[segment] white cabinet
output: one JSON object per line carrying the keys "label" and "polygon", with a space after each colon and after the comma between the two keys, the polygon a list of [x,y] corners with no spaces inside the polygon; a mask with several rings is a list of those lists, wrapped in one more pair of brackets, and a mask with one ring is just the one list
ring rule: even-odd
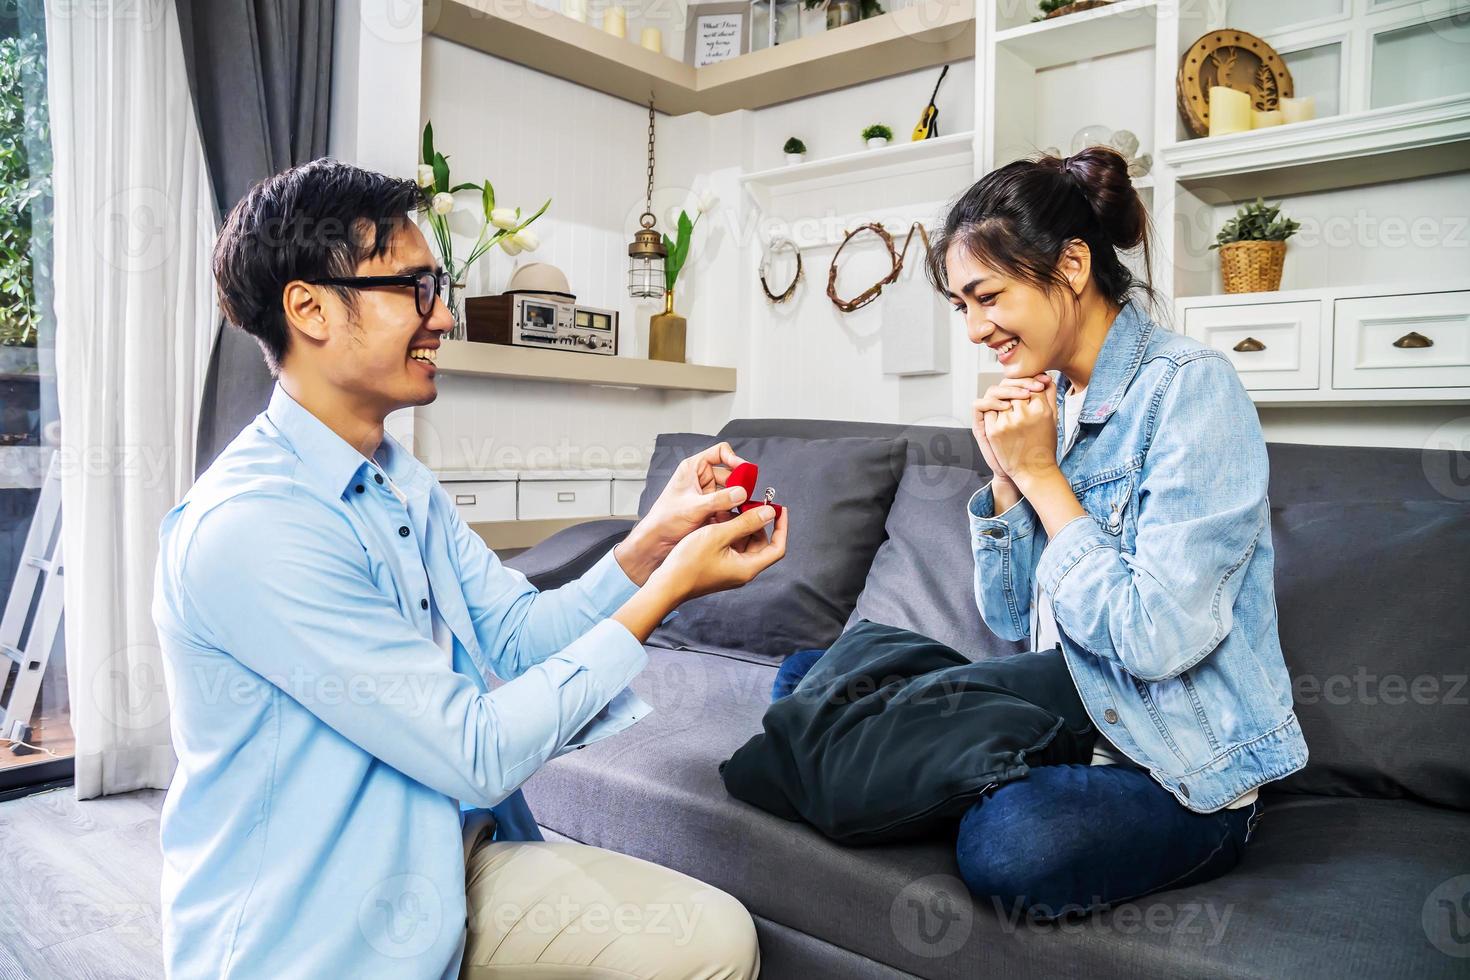
{"label": "white cabinet", "polygon": [[1404,296],[1368,297],[1335,302],[1333,385],[1339,388],[1420,387],[1470,387],[1470,290],[1418,296],[1408,303]]}
{"label": "white cabinet", "polygon": [[632,478],[617,478],[612,481],[612,514],[616,516],[632,516],[637,514],[639,502],[644,488],[645,480]]}
{"label": "white cabinet", "polygon": [[611,480],[607,478],[600,479],[522,480],[517,484],[518,494],[517,519],[532,520],[605,517],[611,516]]}
{"label": "white cabinet", "polygon": [[1186,333],[1224,352],[1236,368],[1246,388],[1252,390],[1316,389],[1319,383],[1319,352],[1322,303],[1309,302],[1263,303],[1222,307],[1196,307],[1186,310]]}
{"label": "white cabinet", "polygon": [[1177,321],[1187,335],[1224,352],[1257,403],[1288,404],[1423,403],[1470,400],[1470,288],[1463,282],[1327,288],[1284,292],[1187,297],[1177,300]]}
{"label": "white cabinet", "polygon": [[514,473],[457,471],[437,473],[443,487],[456,507],[461,519],[468,523],[514,520],[516,515],[516,484]]}

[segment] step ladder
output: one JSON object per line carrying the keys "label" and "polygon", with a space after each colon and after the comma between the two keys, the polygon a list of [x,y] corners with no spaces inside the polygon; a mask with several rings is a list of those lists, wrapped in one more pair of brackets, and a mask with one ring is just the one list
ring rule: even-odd
{"label": "step ladder", "polygon": [[[0,741],[29,741],[31,734],[30,722],[51,656],[65,656],[61,649],[64,588],[61,531],[61,491],[58,455],[53,452],[0,625],[0,668],[5,669],[0,685]],[[13,751],[18,755],[35,751],[17,744]]]}

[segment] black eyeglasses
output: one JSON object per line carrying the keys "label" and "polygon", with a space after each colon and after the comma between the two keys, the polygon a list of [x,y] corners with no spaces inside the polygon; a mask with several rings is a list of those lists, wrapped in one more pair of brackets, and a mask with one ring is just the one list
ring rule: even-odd
{"label": "black eyeglasses", "polygon": [[308,284],[344,287],[358,289],[393,286],[414,288],[416,311],[422,317],[428,317],[433,309],[435,298],[442,299],[448,306],[451,277],[446,270],[423,272],[411,275],[367,276],[363,277],[331,277],[309,280]]}

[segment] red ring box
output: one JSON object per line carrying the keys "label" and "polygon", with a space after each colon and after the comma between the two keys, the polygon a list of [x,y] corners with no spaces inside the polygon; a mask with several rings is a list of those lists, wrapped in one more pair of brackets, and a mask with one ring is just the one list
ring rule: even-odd
{"label": "red ring box", "polygon": [[[763,499],[756,499],[755,487],[758,479],[759,469],[755,464],[747,462],[739,465],[732,470],[726,484],[726,488],[740,486],[745,489],[747,500],[735,508],[737,512],[743,514],[749,509],[768,505]],[[775,517],[779,518],[783,508],[781,504],[769,503],[775,513]]]}

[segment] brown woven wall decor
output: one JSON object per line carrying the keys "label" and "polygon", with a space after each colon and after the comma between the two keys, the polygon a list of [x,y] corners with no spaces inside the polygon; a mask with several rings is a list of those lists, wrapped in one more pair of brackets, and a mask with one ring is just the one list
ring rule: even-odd
{"label": "brown woven wall decor", "polygon": [[1207,136],[1209,131],[1209,89],[1213,86],[1223,86],[1247,93],[1251,97],[1253,108],[1264,111],[1278,108],[1280,99],[1294,97],[1293,78],[1281,57],[1269,44],[1248,32],[1226,29],[1205,34],[1193,43],[1182,56],[1176,84],[1180,115],[1189,131],[1195,137]]}

